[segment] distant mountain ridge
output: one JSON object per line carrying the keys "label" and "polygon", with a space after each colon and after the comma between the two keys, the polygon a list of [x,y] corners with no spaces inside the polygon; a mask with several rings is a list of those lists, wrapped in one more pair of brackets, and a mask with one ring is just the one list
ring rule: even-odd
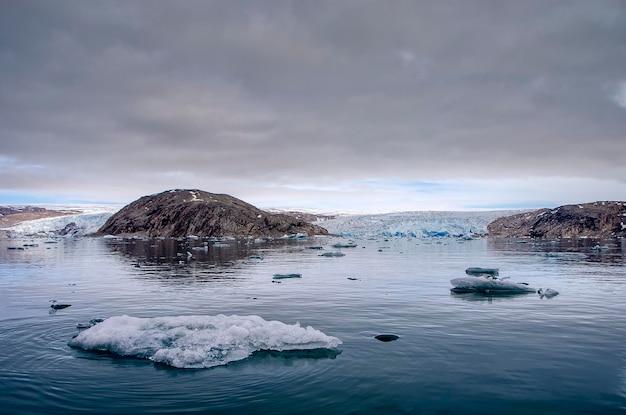
{"label": "distant mountain ridge", "polygon": [[565,238],[605,238],[626,237],[626,202],[612,201],[600,201],[588,203],[562,206],[553,209],[540,209],[535,211],[499,218],[488,225],[487,229],[489,237],[523,237],[552,239]]}
{"label": "distant mountain ridge", "polygon": [[294,234],[319,235],[329,234],[326,229],[289,215],[269,213],[232,196],[224,194],[216,194],[194,189],[175,189],[152,195],[142,197],[126,206],[109,218],[95,235],[101,235],[181,237],[190,235],[224,237],[222,236],[245,237],[277,237]]}

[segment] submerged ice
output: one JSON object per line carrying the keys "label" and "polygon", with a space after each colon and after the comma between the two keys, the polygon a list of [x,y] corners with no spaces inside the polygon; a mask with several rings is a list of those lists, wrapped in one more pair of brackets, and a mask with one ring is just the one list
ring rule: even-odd
{"label": "submerged ice", "polygon": [[142,358],[180,368],[207,368],[222,365],[247,358],[257,351],[284,351],[326,349],[334,349],[343,342],[337,338],[330,336],[309,326],[301,327],[299,323],[289,325],[278,321],[267,321],[258,316],[219,315],[215,316],[182,316],[147,318],[140,318],[123,315],[109,318],[79,333],[68,345],[87,350],[108,351],[118,355]]}

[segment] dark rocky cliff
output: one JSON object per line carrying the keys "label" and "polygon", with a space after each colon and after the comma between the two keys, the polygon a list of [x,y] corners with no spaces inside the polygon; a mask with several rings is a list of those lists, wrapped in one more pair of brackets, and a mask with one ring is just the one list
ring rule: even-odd
{"label": "dark rocky cliff", "polygon": [[524,237],[553,239],[562,238],[577,238],[581,237],[596,238],[603,238],[626,237],[626,202],[610,202],[597,202],[574,205],[566,205],[553,209],[541,209],[536,211],[500,218],[488,225],[487,229],[489,237]]}
{"label": "dark rocky cliff", "polygon": [[241,200],[225,194],[215,194],[198,190],[185,190],[177,189],[143,197],[131,203],[112,216],[99,230],[95,235],[148,236],[178,237],[191,235],[220,237],[224,236],[243,237],[277,237],[299,233],[309,235],[324,235],[328,233],[325,229],[287,215],[267,213]]}

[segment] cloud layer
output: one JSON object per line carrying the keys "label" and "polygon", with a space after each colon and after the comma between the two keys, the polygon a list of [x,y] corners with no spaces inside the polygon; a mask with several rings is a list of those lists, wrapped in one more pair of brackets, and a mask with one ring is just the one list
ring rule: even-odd
{"label": "cloud layer", "polygon": [[95,7],[90,2],[59,0],[53,2],[21,1],[4,5],[0,20],[0,198],[18,194],[49,194],[51,198],[128,202],[143,195],[179,186],[229,193],[261,206],[284,205],[370,210],[468,208],[475,206],[580,202],[598,199],[623,199],[625,189],[626,119],[626,8],[621,1],[378,1],[106,1]]}

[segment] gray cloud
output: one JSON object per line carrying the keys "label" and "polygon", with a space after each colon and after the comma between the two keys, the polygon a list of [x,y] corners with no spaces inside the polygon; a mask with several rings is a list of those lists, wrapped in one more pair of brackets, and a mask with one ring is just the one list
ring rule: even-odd
{"label": "gray cloud", "polygon": [[622,1],[362,1],[108,1],[97,3],[61,0],[12,2],[2,8],[0,28],[0,190],[85,194],[98,199],[123,200],[169,187],[198,187],[265,201],[264,192],[282,192],[304,199],[302,188],[334,188],[344,193],[346,183],[387,182],[396,194],[396,182],[454,181],[530,177],[585,177],[626,183],[624,163],[626,120],[625,98],[626,66],[626,7]]}

